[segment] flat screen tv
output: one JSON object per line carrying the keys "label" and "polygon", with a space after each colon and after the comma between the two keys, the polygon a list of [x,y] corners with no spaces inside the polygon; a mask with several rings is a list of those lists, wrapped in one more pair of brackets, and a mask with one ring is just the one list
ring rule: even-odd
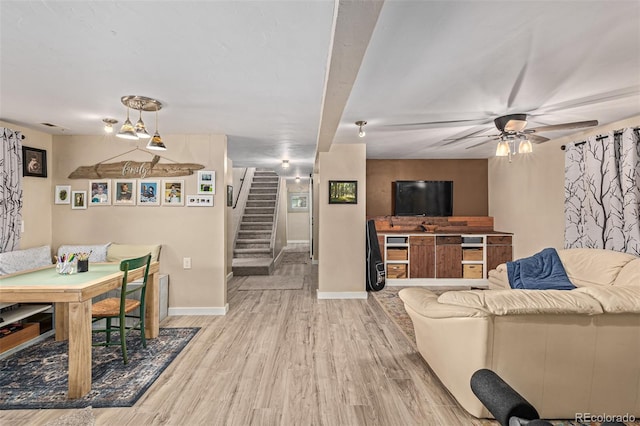
{"label": "flat screen tv", "polygon": [[453,210],[453,181],[395,181],[395,194],[394,215],[399,216],[452,216]]}

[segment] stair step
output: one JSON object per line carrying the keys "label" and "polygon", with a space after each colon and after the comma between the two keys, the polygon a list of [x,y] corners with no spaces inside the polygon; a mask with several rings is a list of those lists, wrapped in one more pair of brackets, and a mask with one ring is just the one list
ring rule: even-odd
{"label": "stair step", "polygon": [[275,199],[273,200],[248,200],[246,204],[246,207],[258,207],[271,208],[275,208]]}
{"label": "stair step", "polygon": [[245,215],[274,215],[275,211],[274,207],[268,208],[270,207],[246,207],[245,210]]}
{"label": "stair step", "polygon": [[248,196],[248,201],[255,201],[259,200],[266,201],[274,201],[274,203],[276,199],[276,195],[275,193],[271,194],[259,193],[251,194],[251,192]]}
{"label": "stair step", "polygon": [[271,222],[241,222],[240,226],[240,230],[250,231],[254,230],[263,231],[267,231],[267,229],[270,233],[272,231],[273,223]]}
{"label": "stair step", "polygon": [[254,184],[256,182],[265,182],[274,183],[278,184],[279,178],[277,175],[270,176],[272,175],[266,176],[255,176],[254,174],[253,180]]}
{"label": "stair step", "polygon": [[244,244],[270,244],[270,239],[258,238],[249,239],[247,238],[248,239],[237,240],[238,242],[240,241]]}
{"label": "stair step", "polygon": [[243,249],[234,249],[234,258],[268,258],[273,257],[271,249],[267,248],[247,248]]}
{"label": "stair step", "polygon": [[242,218],[242,222],[253,222],[272,223],[273,221],[274,215],[272,214],[244,214]]}
{"label": "stair step", "polygon": [[274,194],[274,196],[277,192],[277,187],[256,187],[252,186],[250,189],[249,194]]}
{"label": "stair step", "polygon": [[246,243],[241,240],[237,240],[236,245],[236,249],[270,249],[270,244],[269,242],[263,243]]}

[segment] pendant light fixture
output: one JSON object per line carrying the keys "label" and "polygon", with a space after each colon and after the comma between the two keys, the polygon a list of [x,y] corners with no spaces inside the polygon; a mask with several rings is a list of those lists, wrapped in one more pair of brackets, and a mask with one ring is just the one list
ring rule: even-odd
{"label": "pendant light fixture", "polygon": [[298,176],[296,176],[295,181],[296,183],[300,183],[300,177]]}
{"label": "pendant light fixture", "polygon": [[289,160],[283,160],[282,163],[282,168],[285,169],[286,169],[290,167]]}
{"label": "pendant light fixture", "polygon": [[113,125],[119,122],[118,121],[118,120],[110,118],[104,118],[102,121],[105,123],[104,128],[105,133],[113,133]]}
{"label": "pendant light fixture", "polygon": [[[162,107],[162,103],[155,99],[144,96],[130,95],[121,97],[121,101],[127,108],[127,118],[122,127],[116,136],[121,138],[133,140],[143,139],[147,139],[151,138],[147,146],[148,149],[167,150],[158,132],[158,112]],[[142,119],[142,111],[155,111],[156,115],[156,130],[152,139]],[[129,118],[129,109],[134,109],[139,111],[139,118],[134,127]]]}
{"label": "pendant light fixture", "polygon": [[364,130],[364,126],[368,123],[365,121],[356,121],[355,124],[360,127],[359,128],[358,136],[362,138],[363,137],[367,134],[366,133]]}
{"label": "pendant light fixture", "polygon": [[532,145],[529,139],[524,139],[520,141],[518,151],[519,154],[527,154],[532,153]]}
{"label": "pendant light fixture", "polygon": [[156,109],[156,128],[155,132],[153,136],[148,143],[146,147],[147,149],[154,150],[165,150],[167,149],[158,131],[158,113]]}

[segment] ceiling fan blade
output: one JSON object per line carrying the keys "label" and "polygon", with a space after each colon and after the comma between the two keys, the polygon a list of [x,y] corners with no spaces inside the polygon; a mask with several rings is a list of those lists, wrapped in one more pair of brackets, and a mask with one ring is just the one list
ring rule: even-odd
{"label": "ceiling fan blade", "polygon": [[520,90],[526,71],[528,64],[529,63],[525,62],[516,79],[509,95],[507,104],[508,108],[511,108]]}
{"label": "ceiling fan blade", "polygon": [[467,134],[456,138],[445,139],[447,142],[441,145],[443,146],[447,146],[468,138],[485,137],[492,137],[497,135],[480,135],[478,134],[486,131],[491,129],[489,128],[483,128]]}
{"label": "ceiling fan blade", "polygon": [[468,147],[465,148],[467,149],[471,149],[485,144],[492,141],[498,140],[500,139],[499,137],[495,137],[495,138],[485,141],[478,143]]}
{"label": "ceiling fan blade", "polygon": [[545,137],[533,134],[529,134],[531,135],[527,135],[527,137],[531,142],[536,143],[542,143],[550,140],[550,139]]}
{"label": "ceiling fan blade", "polygon": [[464,120],[454,120],[436,121],[415,123],[393,124],[384,125],[384,127],[443,127],[447,127],[447,125],[453,126],[466,124],[468,125],[481,124],[485,124],[487,121],[487,119],[472,119],[470,120],[466,119]]}
{"label": "ceiling fan blade", "polygon": [[542,126],[525,130],[524,129],[524,133],[534,133],[552,131],[574,129],[578,129],[586,127],[593,127],[598,125],[598,120],[588,120],[590,121],[585,121],[566,123],[561,124],[553,125]]}
{"label": "ceiling fan blade", "polygon": [[539,108],[538,112],[544,114],[561,110],[570,109],[605,102],[624,98],[634,96],[640,96],[640,86],[633,86],[621,89],[589,96],[581,98],[546,106]]}
{"label": "ceiling fan blade", "polygon": [[462,137],[454,138],[447,138],[442,140],[445,141],[457,141],[465,139],[475,138],[479,138],[496,137],[501,135],[472,135],[474,134],[471,135]]}
{"label": "ceiling fan blade", "polygon": [[509,132],[520,132],[524,130],[524,129],[527,125],[527,121],[525,120],[509,120],[504,127],[504,131]]}

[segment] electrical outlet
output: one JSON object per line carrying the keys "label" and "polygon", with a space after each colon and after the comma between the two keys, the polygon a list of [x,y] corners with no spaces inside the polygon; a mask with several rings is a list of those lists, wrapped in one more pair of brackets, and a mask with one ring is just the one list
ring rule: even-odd
{"label": "electrical outlet", "polygon": [[183,258],[183,269],[191,269],[191,259],[190,257],[187,257]]}

